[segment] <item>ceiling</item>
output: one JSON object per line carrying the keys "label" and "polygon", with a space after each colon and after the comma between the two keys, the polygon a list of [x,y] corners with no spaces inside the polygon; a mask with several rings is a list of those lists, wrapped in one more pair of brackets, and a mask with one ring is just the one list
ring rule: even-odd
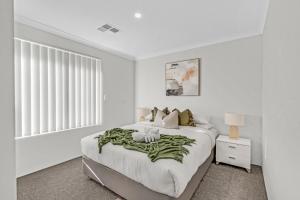
{"label": "ceiling", "polygon": [[[15,0],[15,13],[17,21],[85,43],[133,59],[141,59],[202,46],[251,36],[261,34],[263,30],[267,10],[268,0],[158,0],[25,0]],[[97,28],[107,23],[121,30],[115,34],[109,31],[105,32],[98,31]],[[139,12],[143,15],[141,19],[134,18],[134,12]]]}

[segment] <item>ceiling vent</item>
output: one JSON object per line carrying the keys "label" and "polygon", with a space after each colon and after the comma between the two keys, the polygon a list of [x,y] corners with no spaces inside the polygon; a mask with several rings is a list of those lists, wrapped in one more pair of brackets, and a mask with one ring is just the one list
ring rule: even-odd
{"label": "ceiling vent", "polygon": [[110,29],[110,31],[114,33],[120,32],[119,31],[119,29],[115,28]]}
{"label": "ceiling vent", "polygon": [[102,31],[100,32],[105,32],[109,30],[113,33],[118,33],[120,30],[116,28],[111,26],[112,25],[106,24],[104,24],[104,25],[98,28],[97,30]]}
{"label": "ceiling vent", "polygon": [[104,32],[112,28],[113,27],[108,24],[106,24],[98,28],[98,30]]}

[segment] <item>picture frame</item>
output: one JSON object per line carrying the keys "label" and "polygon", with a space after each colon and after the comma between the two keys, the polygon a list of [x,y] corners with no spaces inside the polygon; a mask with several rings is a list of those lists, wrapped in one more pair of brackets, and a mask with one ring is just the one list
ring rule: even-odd
{"label": "picture frame", "polygon": [[201,85],[200,81],[201,73],[201,59],[199,58],[193,58],[195,59],[190,59],[172,62],[166,63],[165,68],[165,88],[166,96],[200,96],[200,89]]}

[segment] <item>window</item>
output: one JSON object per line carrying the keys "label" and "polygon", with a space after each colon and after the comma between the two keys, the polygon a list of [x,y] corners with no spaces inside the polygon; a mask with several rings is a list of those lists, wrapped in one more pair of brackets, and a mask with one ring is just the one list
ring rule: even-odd
{"label": "window", "polygon": [[16,130],[16,137],[23,137],[66,130],[71,129],[97,125],[101,125],[102,97],[102,79],[101,60],[95,58],[64,50],[16,38],[15,41],[15,108]]}

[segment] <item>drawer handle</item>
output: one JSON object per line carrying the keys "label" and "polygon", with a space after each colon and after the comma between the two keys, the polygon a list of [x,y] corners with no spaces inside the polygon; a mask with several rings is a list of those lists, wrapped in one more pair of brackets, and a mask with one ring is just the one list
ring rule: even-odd
{"label": "drawer handle", "polygon": [[231,159],[235,160],[237,158],[229,156],[228,158]]}
{"label": "drawer handle", "polygon": [[237,147],[233,146],[227,146],[230,148],[235,149]]}

